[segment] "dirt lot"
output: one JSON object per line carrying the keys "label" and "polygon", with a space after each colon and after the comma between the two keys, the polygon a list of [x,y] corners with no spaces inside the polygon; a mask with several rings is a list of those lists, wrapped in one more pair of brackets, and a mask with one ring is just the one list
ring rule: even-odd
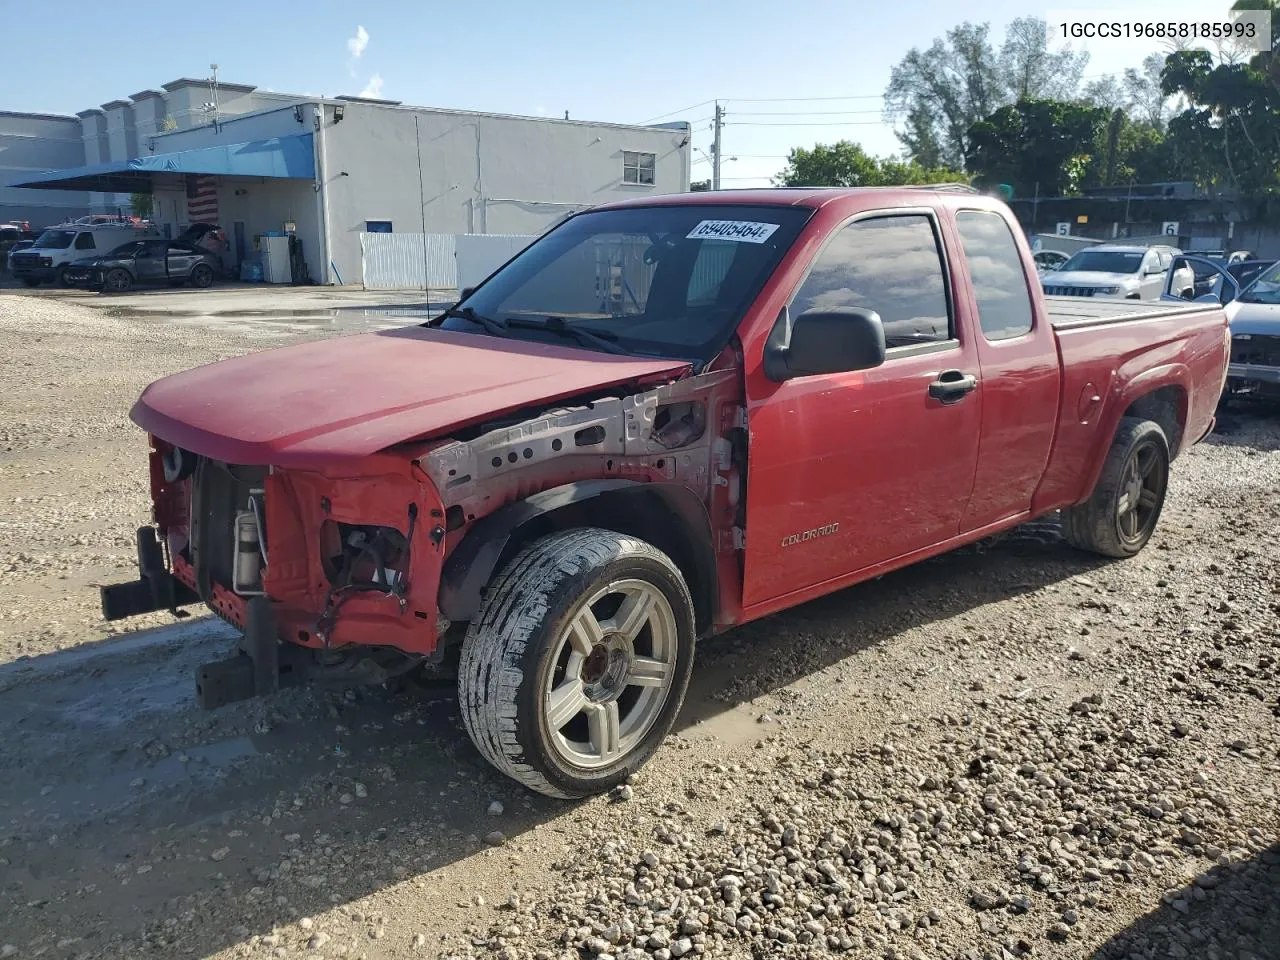
{"label": "dirt lot", "polygon": [[192,704],[192,671],[232,645],[227,629],[206,618],[154,618],[121,635],[98,620],[95,583],[131,575],[133,529],[146,518],[143,439],[126,418],[131,401],[150,379],[200,362],[405,319],[378,311],[397,298],[274,304],[275,315],[255,321],[247,301],[187,306],[158,294],[142,303],[0,295],[0,729],[0,958],[363,957],[621,958],[823,956],[906,958],[1280,958],[1280,415],[1241,414],[1177,462],[1165,516],[1153,544],[1135,560],[1112,564],[1068,550],[1047,521],[705,642],[679,730],[633,785],[616,796],[570,805],[530,796],[488,769],[465,739],[449,687],[417,684],[347,693],[287,691],[270,700],[202,714]]}

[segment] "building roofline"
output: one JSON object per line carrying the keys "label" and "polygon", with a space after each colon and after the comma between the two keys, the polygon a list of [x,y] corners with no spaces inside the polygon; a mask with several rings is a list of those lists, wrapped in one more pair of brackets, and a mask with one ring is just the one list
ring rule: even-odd
{"label": "building roofline", "polygon": [[100,105],[104,111],[116,108],[126,107],[132,105],[130,100],[117,99],[106,102]]}
{"label": "building roofline", "polygon": [[148,99],[159,98],[163,98],[165,91],[151,88],[130,95],[130,99],[136,102]]}
{"label": "building roofline", "polygon": [[78,119],[77,115],[69,115],[34,112],[29,112],[0,110],[0,117],[8,117],[33,119],[66,121],[70,122]]}
{"label": "building roofline", "polygon": [[[182,77],[161,85],[164,90],[170,92],[186,86],[208,86],[211,81],[207,78],[200,79],[194,78]],[[220,90],[234,90],[248,93],[257,89],[256,85],[250,85],[219,81],[217,85]]]}
{"label": "building roofline", "polygon": [[105,111],[99,107],[93,107],[77,112],[76,117],[82,119],[86,119],[91,116],[100,115],[105,115]]}
{"label": "building roofline", "polygon": [[669,123],[655,124],[631,124],[612,121],[565,119],[561,117],[488,112],[470,109],[414,105],[396,101],[375,100],[344,95],[330,98],[306,98],[306,102],[331,104],[348,103],[387,109],[509,120],[525,120],[561,124],[634,130],[665,130],[669,132],[690,131],[691,125],[686,122],[681,126],[673,126]]}

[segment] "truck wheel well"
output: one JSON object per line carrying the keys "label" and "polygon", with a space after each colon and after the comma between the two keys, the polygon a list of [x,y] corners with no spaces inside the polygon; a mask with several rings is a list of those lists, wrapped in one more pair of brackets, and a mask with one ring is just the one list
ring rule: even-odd
{"label": "truck wheel well", "polygon": [[572,484],[533,495],[528,500],[512,503],[477,523],[444,563],[439,601],[442,615],[455,622],[469,621],[478,611],[482,591],[498,572],[527,544],[554,532],[575,527],[599,527],[644,540],[665,553],[677,565],[693,597],[697,634],[707,632],[714,622],[719,591],[717,562],[710,521],[702,502],[692,490],[676,484],[634,482],[623,480],[602,480]]}
{"label": "truck wheel well", "polygon": [[563,529],[586,526],[599,527],[644,540],[668,555],[683,575],[694,602],[696,629],[701,636],[713,623],[718,588],[715,559],[710,527],[704,508],[693,493],[682,488],[659,485],[642,485],[602,493],[597,496],[562,507],[534,518],[516,530],[506,546],[497,565],[498,570],[531,541]]}
{"label": "truck wheel well", "polygon": [[1168,442],[1171,461],[1179,453],[1186,420],[1187,398],[1185,391],[1176,386],[1165,386],[1135,399],[1126,410],[1122,416],[1150,420],[1156,422],[1162,427]]}

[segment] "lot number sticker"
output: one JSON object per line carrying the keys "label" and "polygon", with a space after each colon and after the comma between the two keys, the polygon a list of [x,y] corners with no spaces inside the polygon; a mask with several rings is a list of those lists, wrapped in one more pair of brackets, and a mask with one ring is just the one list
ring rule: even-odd
{"label": "lot number sticker", "polygon": [[687,239],[717,239],[760,244],[765,242],[778,228],[777,224],[760,222],[721,220],[703,220],[687,235]]}

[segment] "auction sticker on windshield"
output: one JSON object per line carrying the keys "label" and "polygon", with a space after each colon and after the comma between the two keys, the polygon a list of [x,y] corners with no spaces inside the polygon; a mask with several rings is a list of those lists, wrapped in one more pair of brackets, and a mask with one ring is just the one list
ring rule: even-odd
{"label": "auction sticker on windshield", "polygon": [[778,228],[778,224],[759,222],[728,220],[702,220],[687,235],[686,239],[717,239],[753,243],[764,243]]}

